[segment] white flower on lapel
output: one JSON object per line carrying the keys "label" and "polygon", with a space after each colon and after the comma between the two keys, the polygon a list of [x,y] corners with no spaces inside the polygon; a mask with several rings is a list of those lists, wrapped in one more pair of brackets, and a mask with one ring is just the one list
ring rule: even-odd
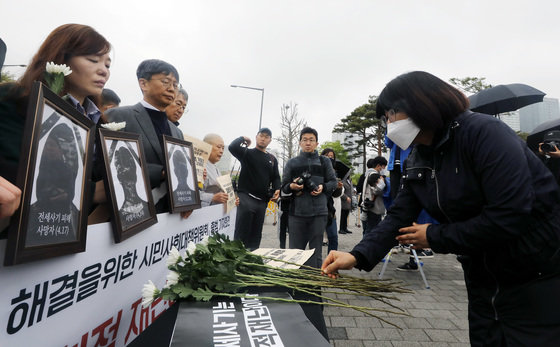
{"label": "white flower on lapel", "polygon": [[126,124],[125,120],[124,122],[118,122],[120,123],[113,122],[105,124],[101,124],[102,127],[109,130],[116,131],[123,129],[126,125]]}

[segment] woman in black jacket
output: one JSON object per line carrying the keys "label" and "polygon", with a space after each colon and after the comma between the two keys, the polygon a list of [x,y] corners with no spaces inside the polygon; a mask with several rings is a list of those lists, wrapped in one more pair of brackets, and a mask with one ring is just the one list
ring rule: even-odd
{"label": "woman in black jacket", "polygon": [[[388,137],[404,150],[412,143],[415,147],[406,161],[402,188],[385,219],[350,252],[331,252],[322,265],[323,272],[334,278],[338,270],[356,268],[370,271],[396,243],[412,244],[414,249],[431,248],[438,253],[455,253],[462,264],[469,298],[470,341],[473,346],[492,345],[521,345],[556,346],[560,340],[560,240],[560,193],[551,173],[516,134],[502,122],[490,116],[468,111],[468,99],[459,91],[438,78],[425,72],[411,72],[398,77],[387,84],[377,100],[377,116],[388,123]],[[413,223],[422,208],[439,221],[439,225]]]}

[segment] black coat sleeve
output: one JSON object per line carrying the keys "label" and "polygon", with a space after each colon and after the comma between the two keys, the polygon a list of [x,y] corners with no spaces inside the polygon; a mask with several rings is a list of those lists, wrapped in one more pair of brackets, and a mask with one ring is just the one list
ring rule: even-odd
{"label": "black coat sleeve", "polygon": [[228,147],[228,149],[233,156],[240,161],[241,161],[247,150],[247,147],[241,145],[243,144],[245,140],[243,136],[241,136],[232,141]]}
{"label": "black coat sleeve", "polygon": [[428,243],[435,252],[442,253],[466,254],[483,250],[512,240],[530,231],[531,212],[535,199],[535,193],[532,180],[532,176],[527,156],[527,147],[506,125],[496,120],[478,122],[468,128],[469,137],[463,136],[456,145],[463,151],[465,157],[469,158],[468,163],[474,167],[477,181],[485,201],[479,214],[463,221],[450,221],[446,224],[431,225],[427,232]]}
{"label": "black coat sleeve", "polygon": [[416,219],[422,208],[412,191],[405,184],[404,188],[399,194],[384,219],[370,232],[365,235],[360,243],[353,247],[352,254],[359,253],[360,257],[355,255],[358,261],[357,268],[363,270],[370,271],[388,252],[393,247],[398,243],[396,238],[399,234],[398,230],[403,227],[411,225]]}

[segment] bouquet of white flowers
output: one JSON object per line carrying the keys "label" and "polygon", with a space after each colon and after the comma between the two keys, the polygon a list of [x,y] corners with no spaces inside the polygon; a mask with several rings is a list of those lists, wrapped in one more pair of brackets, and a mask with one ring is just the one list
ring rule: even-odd
{"label": "bouquet of white flowers", "polygon": [[[388,299],[399,299],[387,295],[388,292],[411,293],[407,289],[400,287],[398,282],[387,280],[374,280],[342,275],[335,279],[323,275],[320,269],[304,266],[297,269],[288,269],[269,266],[264,263],[264,257],[249,252],[240,241],[231,241],[226,235],[214,234],[196,245],[192,242],[188,244],[185,254],[181,255],[176,248],[172,249],[166,263],[170,271],[164,288],[158,289],[151,281],[143,287],[143,307],[150,305],[154,299],[160,297],[166,300],[185,300],[208,301],[214,297],[232,297],[245,298],[249,289],[268,287],[280,287],[309,294],[322,300],[316,301],[260,297],[266,299],[299,303],[309,303],[353,309],[392,324],[371,312],[379,311],[405,315],[403,310],[390,303]],[[352,305],[321,294],[324,293],[343,293],[339,290],[345,290],[344,294],[350,294],[367,297],[380,301],[399,311]]]}

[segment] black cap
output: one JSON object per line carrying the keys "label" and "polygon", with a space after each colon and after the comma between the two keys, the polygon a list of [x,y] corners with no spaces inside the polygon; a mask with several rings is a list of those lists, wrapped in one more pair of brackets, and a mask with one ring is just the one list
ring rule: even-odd
{"label": "black cap", "polygon": [[258,132],[258,134],[262,133],[267,135],[271,137],[272,137],[272,134],[270,129],[265,127],[261,128]]}

